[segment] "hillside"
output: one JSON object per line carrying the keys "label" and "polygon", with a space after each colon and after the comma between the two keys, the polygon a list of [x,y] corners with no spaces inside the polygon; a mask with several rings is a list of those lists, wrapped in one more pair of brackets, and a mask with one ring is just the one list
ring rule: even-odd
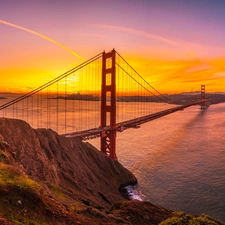
{"label": "hillside", "polygon": [[[88,143],[84,143],[78,139],[70,139],[60,136],[52,130],[42,129],[32,129],[26,122],[19,120],[0,118],[0,224],[28,224],[32,225],[43,224],[55,225],[62,224],[157,224],[175,215],[173,211],[152,204],[148,202],[130,201],[125,200],[119,189],[127,184],[137,184],[135,176],[121,165],[118,161],[114,161],[104,155]],[[222,224],[218,222],[214,224]]]}
{"label": "hillside", "polygon": [[[189,92],[191,93],[185,93],[170,95],[165,95],[175,104],[185,104],[193,102],[198,100],[199,98],[200,100],[200,93],[196,92],[197,93],[193,93]],[[209,100],[210,104],[216,104],[220,103],[225,102],[225,94],[213,93],[206,93],[206,98]]]}

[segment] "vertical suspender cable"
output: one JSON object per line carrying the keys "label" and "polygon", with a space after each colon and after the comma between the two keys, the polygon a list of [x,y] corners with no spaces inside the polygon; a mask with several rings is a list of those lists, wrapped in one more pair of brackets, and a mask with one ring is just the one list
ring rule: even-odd
{"label": "vertical suspender cable", "polygon": [[47,128],[49,128],[49,120],[48,122],[49,114],[49,105],[48,92],[48,86],[46,91],[47,103],[47,121],[46,119],[47,123]]}
{"label": "vertical suspender cable", "polygon": [[27,113],[26,118],[26,122],[29,123],[28,114],[29,116],[28,107],[28,98],[26,99],[27,101],[26,100],[27,105],[26,112]]}
{"label": "vertical suspender cable", "polygon": [[32,127],[34,127],[33,120],[33,110],[34,112],[33,103],[33,95],[31,96],[32,100],[31,98],[32,102],[32,107],[31,105],[32,110],[31,108],[32,114]]}
{"label": "vertical suspender cable", "polygon": [[58,86],[58,82],[55,84],[57,85],[56,96],[56,129],[59,134],[59,126],[58,128],[59,120],[59,98],[58,91],[59,87]]}
{"label": "vertical suspender cable", "polygon": [[48,114],[49,128],[51,128],[51,84],[48,88],[48,107],[49,109]]}
{"label": "vertical suspender cable", "polygon": [[76,77],[75,71],[73,74],[72,83],[72,101],[71,99],[72,103],[72,128],[74,132],[75,128],[75,98],[74,100],[75,96],[74,94],[75,94]]}
{"label": "vertical suspender cable", "polygon": [[42,108],[43,104],[42,105],[43,95],[43,91],[41,91],[40,96],[40,126],[43,127],[44,127],[43,124],[43,112]]}
{"label": "vertical suspender cable", "polygon": [[22,99],[22,112],[21,110],[22,114],[22,120],[24,120],[24,101]]}
{"label": "vertical suspender cable", "polygon": [[12,117],[15,118],[14,114],[15,104],[13,106],[12,112],[13,110],[12,114]]}
{"label": "vertical suspender cable", "polygon": [[65,78],[65,95],[64,93],[65,99],[65,108],[64,112],[65,116],[65,133],[66,135],[67,125],[67,75]]}
{"label": "vertical suspender cable", "polygon": [[36,123],[36,127],[39,128],[39,99],[40,93],[37,93],[36,99],[37,97],[36,106],[36,119],[37,119]]}

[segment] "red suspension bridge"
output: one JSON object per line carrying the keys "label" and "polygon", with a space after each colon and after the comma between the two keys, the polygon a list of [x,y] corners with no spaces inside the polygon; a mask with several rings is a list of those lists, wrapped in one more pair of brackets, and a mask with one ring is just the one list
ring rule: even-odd
{"label": "red suspension bridge", "polygon": [[175,105],[165,96],[161,94],[154,88],[116,51],[113,50],[107,53],[103,52],[41,86],[28,93],[13,99],[0,106],[0,115],[3,117],[15,118],[25,120],[34,128],[49,128],[69,138],[77,137],[85,139],[100,137],[101,143],[101,151],[113,159],[116,159],[116,133],[121,132],[127,129],[140,126],[142,124],[158,118],[167,115],[194,105],[200,105],[203,110],[209,105],[205,95],[205,85],[201,86],[200,96],[193,102],[183,105]]}

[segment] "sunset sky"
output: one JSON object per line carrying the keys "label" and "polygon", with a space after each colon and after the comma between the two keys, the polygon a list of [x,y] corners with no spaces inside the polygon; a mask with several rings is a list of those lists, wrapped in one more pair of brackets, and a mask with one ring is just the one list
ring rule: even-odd
{"label": "sunset sky", "polygon": [[6,0],[0,2],[0,92],[26,92],[37,87],[63,73],[104,50],[109,51],[114,48],[154,87],[162,93],[178,93],[199,90],[201,84],[206,84],[206,91],[225,92],[225,1],[221,0],[31,0]]}

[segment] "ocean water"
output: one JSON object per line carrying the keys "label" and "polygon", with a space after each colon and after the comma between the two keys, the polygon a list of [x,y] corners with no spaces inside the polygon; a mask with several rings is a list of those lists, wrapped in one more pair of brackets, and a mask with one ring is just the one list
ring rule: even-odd
{"label": "ocean water", "polygon": [[[178,211],[182,211],[195,214],[206,214],[225,222],[225,135],[224,131],[225,123],[225,104],[211,105],[206,111],[201,111],[198,106],[194,106],[167,116],[158,119],[145,124],[138,129],[131,129],[117,134],[117,156],[119,161],[127,168],[134,173],[138,180],[138,184],[134,191],[135,198],[140,198],[143,200]],[[99,148],[99,140],[95,139],[90,142]]]}

